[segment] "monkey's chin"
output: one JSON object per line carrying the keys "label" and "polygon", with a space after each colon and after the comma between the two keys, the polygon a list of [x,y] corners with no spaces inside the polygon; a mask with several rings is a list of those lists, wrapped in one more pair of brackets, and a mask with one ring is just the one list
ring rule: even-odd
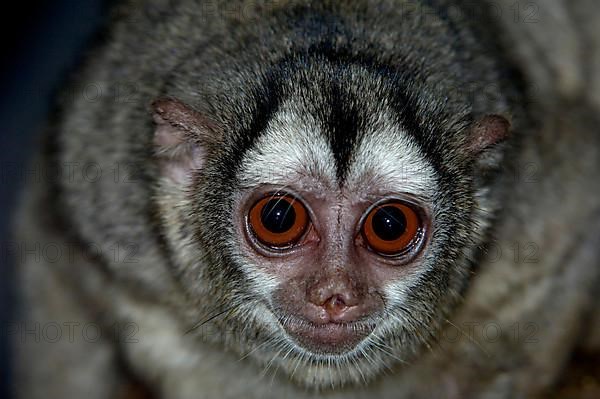
{"label": "monkey's chin", "polygon": [[359,322],[314,324],[307,321],[296,319],[288,320],[283,326],[290,337],[302,348],[317,355],[342,355],[353,350],[366,338],[373,332],[375,326]]}

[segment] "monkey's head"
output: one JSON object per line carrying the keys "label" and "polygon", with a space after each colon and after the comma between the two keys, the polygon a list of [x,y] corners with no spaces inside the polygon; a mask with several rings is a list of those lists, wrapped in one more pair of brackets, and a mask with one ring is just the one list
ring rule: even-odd
{"label": "monkey's head", "polygon": [[450,100],[423,87],[407,89],[407,82],[397,76],[359,64],[345,65],[319,59],[313,62],[285,61],[264,80],[253,83],[252,95],[221,99],[218,107],[231,109],[230,116],[215,117],[171,97],[154,102],[157,156],[161,164],[162,181],[159,195],[164,223],[180,280],[187,290],[198,322],[215,327],[223,334],[202,338],[216,340],[258,362],[278,368],[300,383],[321,388],[372,378],[384,368],[411,358],[426,341],[434,338],[448,311],[452,309],[469,280],[471,259],[493,214],[493,177],[509,127],[507,119],[494,114],[479,114],[467,96]]}

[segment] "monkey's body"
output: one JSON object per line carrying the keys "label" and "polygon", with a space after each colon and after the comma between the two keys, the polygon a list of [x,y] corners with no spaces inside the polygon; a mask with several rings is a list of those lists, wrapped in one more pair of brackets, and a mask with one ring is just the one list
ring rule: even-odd
{"label": "monkey's body", "polygon": [[[29,185],[19,230],[22,241],[57,244],[73,253],[66,261],[54,263],[28,257],[20,265],[25,320],[45,324],[98,323],[104,336],[92,339],[84,333],[60,339],[19,345],[18,397],[104,398],[117,396],[131,376],[146,385],[154,394],[167,398],[265,398],[322,396],[331,398],[530,397],[554,386],[574,349],[599,334],[587,321],[598,310],[594,292],[599,288],[600,208],[598,117],[584,98],[528,101],[490,24],[449,15],[437,17],[428,12],[410,12],[406,1],[354,1],[350,5],[240,2],[242,12],[211,18],[207,8],[189,0],[144,6],[135,1],[111,27],[106,44],[89,58],[70,94],[64,97],[59,117],[47,133],[47,146],[39,161],[42,165],[81,165],[70,178]],[[443,259],[408,304],[413,324],[397,334],[390,346],[343,369],[300,367],[292,349],[269,343],[269,333],[252,310],[257,293],[249,293],[255,273],[226,267],[233,233],[222,226],[230,217],[209,207],[233,186],[255,178],[264,179],[265,171],[248,168],[255,160],[269,159],[269,146],[259,140],[279,116],[292,127],[301,116],[335,108],[342,103],[344,137],[338,130],[306,139],[315,159],[324,158],[315,142],[330,146],[335,159],[334,179],[351,180],[353,161],[361,155],[360,144],[380,133],[350,134],[353,125],[368,126],[386,118],[388,106],[399,113],[402,126],[412,125],[411,137],[436,173],[434,239],[449,236],[462,245],[452,251],[439,244]],[[177,186],[181,165],[152,154],[156,140],[148,104],[165,96],[179,99],[226,131],[223,145],[205,147],[207,168],[197,177],[200,194],[194,196]],[[456,127],[486,114],[510,115],[514,129],[508,142],[473,164],[461,159],[465,130]],[[405,178],[416,186],[427,181],[420,168],[404,170]],[[81,89],[92,82],[103,93],[97,101],[89,101]],[[427,2],[426,10],[447,10],[442,0]],[[279,179],[277,165],[267,163],[263,168]],[[123,98],[122,88],[136,88],[135,96]],[[295,137],[283,135],[284,145],[295,146]],[[162,114],[154,120],[159,127],[170,120]],[[183,221],[193,217],[203,220],[200,226]],[[330,81],[339,82],[338,91],[326,88]],[[103,174],[90,176],[89,165]]]}

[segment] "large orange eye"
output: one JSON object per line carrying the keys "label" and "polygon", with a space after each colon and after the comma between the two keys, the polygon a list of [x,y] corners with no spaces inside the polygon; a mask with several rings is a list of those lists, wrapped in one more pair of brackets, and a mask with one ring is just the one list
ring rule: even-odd
{"label": "large orange eye", "polygon": [[420,236],[422,229],[422,224],[419,215],[409,206],[401,202],[389,202],[375,207],[370,211],[365,220],[362,229],[362,233],[367,243],[371,249],[380,254],[387,255],[399,255],[411,249],[417,242]]}
{"label": "large orange eye", "polygon": [[307,211],[303,204],[291,195],[284,194],[276,195],[270,195],[258,201],[251,209],[249,213],[249,225],[256,238],[264,244],[270,247],[281,248],[289,246],[300,240],[307,229],[309,220]]}

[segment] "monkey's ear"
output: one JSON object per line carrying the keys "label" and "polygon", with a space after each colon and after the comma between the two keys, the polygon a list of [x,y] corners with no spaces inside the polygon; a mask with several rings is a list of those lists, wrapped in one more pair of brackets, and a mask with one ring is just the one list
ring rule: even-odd
{"label": "monkey's ear", "polygon": [[156,157],[159,161],[162,174],[178,183],[184,184],[188,182],[193,170],[203,168],[209,147],[216,142],[219,131],[214,123],[179,100],[170,98],[159,98],[152,103],[153,117],[155,124],[154,144]]}
{"label": "monkey's ear", "polygon": [[472,126],[468,140],[467,149],[471,154],[476,155],[498,144],[507,139],[510,133],[510,123],[504,116],[492,114],[494,115],[487,115],[480,119]]}

